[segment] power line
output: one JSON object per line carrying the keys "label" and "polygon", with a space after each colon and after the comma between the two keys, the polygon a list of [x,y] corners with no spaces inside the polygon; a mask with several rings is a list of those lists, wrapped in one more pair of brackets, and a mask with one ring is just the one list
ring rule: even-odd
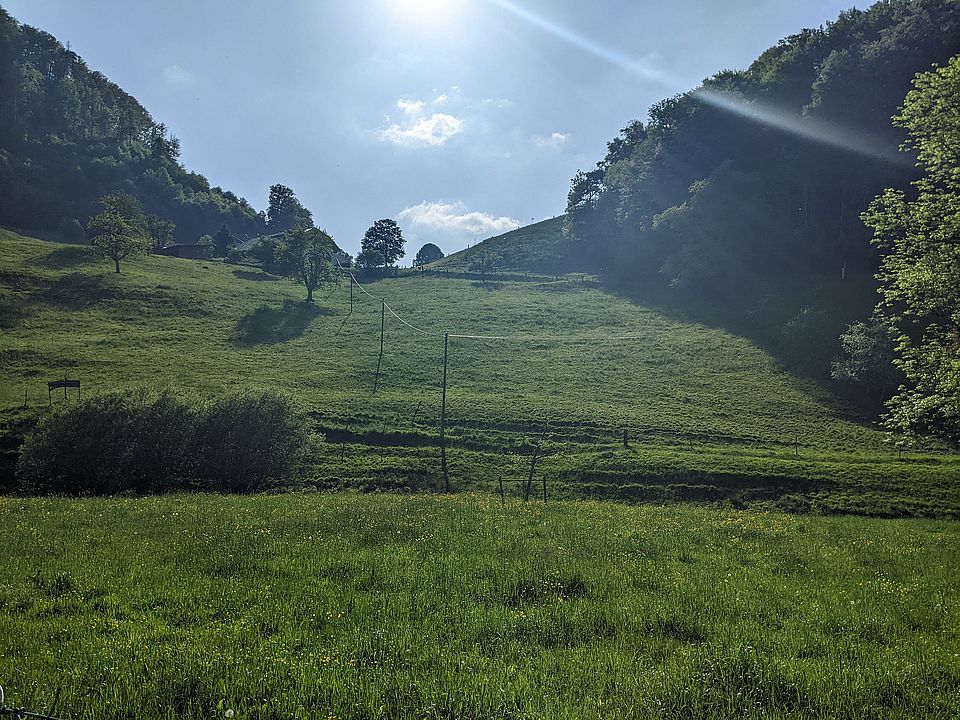
{"label": "power line", "polygon": [[553,335],[535,334],[491,335],[473,334],[433,331],[426,330],[410,323],[400,315],[382,298],[378,298],[364,288],[359,282],[351,271],[343,267],[338,260],[338,265],[342,271],[348,274],[363,293],[376,300],[380,300],[386,308],[399,322],[418,333],[428,336],[440,337],[446,334],[452,339],[492,341],[541,342],[594,342],[627,341],[643,339],[649,336],[645,333],[640,333],[617,336],[578,336],[569,334]]}

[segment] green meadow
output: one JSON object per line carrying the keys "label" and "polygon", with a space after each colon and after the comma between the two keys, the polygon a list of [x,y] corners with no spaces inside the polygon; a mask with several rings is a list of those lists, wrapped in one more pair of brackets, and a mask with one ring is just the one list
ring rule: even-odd
{"label": "green meadow", "polygon": [[538,505],[467,493],[451,496],[341,493],[261,496],[178,495],[136,499],[0,499],[0,674],[8,688],[8,703],[71,718],[665,718],[953,718],[960,714],[960,535],[954,522],[836,518],[684,506],[627,505],[581,501]]}
{"label": "green meadow", "polygon": [[[46,381],[67,375],[81,380],[88,395],[144,384],[209,395],[244,386],[281,388],[303,400],[326,443],[321,444],[303,482],[318,488],[430,490],[442,487],[438,441],[444,332],[507,339],[450,338],[447,405],[450,473],[454,489],[495,491],[501,478],[509,495],[528,474],[530,443],[542,445],[535,476],[553,498],[606,498],[631,501],[689,501],[888,516],[957,517],[960,512],[960,457],[909,448],[901,455],[884,434],[811,381],[796,377],[757,344],[724,330],[684,321],[602,290],[591,278],[575,275],[488,281],[412,274],[355,288],[352,311],[348,281],[321,291],[315,304],[305,304],[303,288],[250,267],[156,257],[128,260],[119,275],[86,247],[42,242],[0,230],[0,403],[9,436],[47,409]],[[416,330],[386,313],[383,359],[377,381],[382,298]]]}

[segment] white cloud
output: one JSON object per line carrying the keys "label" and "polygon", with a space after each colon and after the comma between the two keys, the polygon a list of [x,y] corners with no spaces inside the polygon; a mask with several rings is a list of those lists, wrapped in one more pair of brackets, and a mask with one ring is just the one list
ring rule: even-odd
{"label": "white cloud", "polygon": [[494,107],[498,109],[509,109],[514,107],[515,103],[509,99],[505,98],[486,98],[481,102],[485,105]]}
{"label": "white cloud", "polygon": [[497,217],[487,213],[467,210],[462,202],[450,203],[424,201],[417,205],[407,208],[400,212],[399,218],[417,226],[432,230],[458,234],[460,235],[489,236],[500,234],[516,228],[522,224],[519,220],[505,216]]}
{"label": "white cloud", "polygon": [[426,104],[421,100],[411,100],[401,99],[397,101],[397,107],[407,115],[416,116],[420,115]]}
{"label": "white cloud", "polygon": [[433,104],[437,106],[441,106],[447,103],[449,99],[448,95],[444,94],[439,95],[433,100]]}
{"label": "white cloud", "polygon": [[196,77],[192,73],[177,64],[163,68],[162,73],[165,82],[169,85],[179,87],[190,85],[196,81]]}
{"label": "white cloud", "polygon": [[568,133],[553,132],[549,137],[537,135],[533,138],[535,146],[540,149],[549,150],[558,149],[566,144],[572,139],[572,135]]}
{"label": "white cloud", "polygon": [[406,116],[402,123],[391,123],[388,116],[387,120],[388,126],[379,132],[381,140],[404,146],[441,146],[452,137],[462,132],[464,123],[461,119],[446,113],[434,113],[428,117],[424,115],[425,102],[418,99],[401,99],[397,101],[397,106]]}

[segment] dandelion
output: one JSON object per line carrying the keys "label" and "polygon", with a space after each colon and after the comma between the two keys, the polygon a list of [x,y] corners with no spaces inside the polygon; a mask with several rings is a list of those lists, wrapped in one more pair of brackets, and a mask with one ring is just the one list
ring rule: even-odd
{"label": "dandelion", "polygon": [[235,714],[234,710],[232,709],[226,709],[224,712],[224,716],[227,718],[233,718]]}

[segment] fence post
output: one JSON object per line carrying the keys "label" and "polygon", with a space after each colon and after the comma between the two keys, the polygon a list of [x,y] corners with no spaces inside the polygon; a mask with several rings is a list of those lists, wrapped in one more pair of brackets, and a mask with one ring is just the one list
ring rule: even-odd
{"label": "fence post", "polygon": [[449,335],[446,331],[444,334],[444,354],[442,384],[442,396],[440,426],[441,464],[445,487],[445,492],[449,492],[450,488],[449,478],[447,465],[445,435],[445,415],[448,359],[448,347]]}
{"label": "fence post", "polygon": [[384,334],[385,312],[385,299],[381,299],[381,318],[380,341],[380,348],[378,361],[375,380],[374,394],[376,394],[378,387],[381,367],[384,350]]}

